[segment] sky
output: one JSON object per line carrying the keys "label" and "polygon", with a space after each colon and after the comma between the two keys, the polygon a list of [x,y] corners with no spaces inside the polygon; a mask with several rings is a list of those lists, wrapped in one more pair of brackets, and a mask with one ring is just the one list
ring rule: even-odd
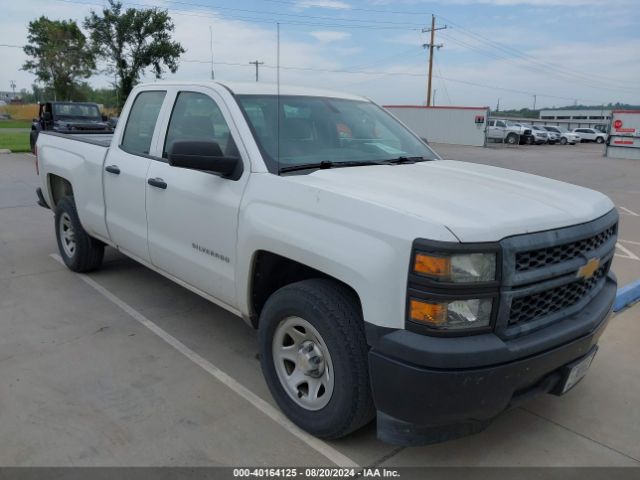
{"label": "sky", "polygon": [[[196,80],[211,78],[211,52],[216,81],[255,81],[255,67],[248,62],[257,60],[265,63],[259,68],[260,82],[276,82],[278,22],[280,26],[280,83],[327,88],[364,95],[381,104],[425,104],[428,53],[422,46],[430,40],[422,30],[431,25],[431,14],[436,15],[436,27],[448,27],[437,31],[435,43],[443,46],[435,52],[433,87],[436,105],[488,106],[499,109],[549,107],[577,104],[640,103],[640,0],[443,0],[437,1],[399,0],[123,0],[124,7],[143,8],[150,5],[168,9],[175,24],[174,38],[186,48],[177,74],[165,74],[164,79]],[[0,91],[8,91],[13,80],[19,89],[30,89],[36,77],[20,69],[26,58],[21,49],[5,45],[25,45],[28,22],[43,14],[52,19],[74,19],[80,23],[92,8],[99,11],[106,2],[99,0],[4,0],[0,9]],[[93,86],[108,86],[112,78],[98,73],[89,80]],[[142,81],[155,81],[154,75],[147,74]]]}

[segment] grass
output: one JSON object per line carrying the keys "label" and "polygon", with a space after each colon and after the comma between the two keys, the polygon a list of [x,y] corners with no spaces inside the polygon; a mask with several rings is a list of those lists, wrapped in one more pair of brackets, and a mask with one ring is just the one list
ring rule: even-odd
{"label": "grass", "polygon": [[19,132],[12,131],[8,132],[4,132],[0,129],[0,149],[8,149],[14,152],[30,152],[29,137],[29,131]]}
{"label": "grass", "polygon": [[31,126],[31,121],[23,120],[0,120],[0,129],[5,128],[30,128]]}

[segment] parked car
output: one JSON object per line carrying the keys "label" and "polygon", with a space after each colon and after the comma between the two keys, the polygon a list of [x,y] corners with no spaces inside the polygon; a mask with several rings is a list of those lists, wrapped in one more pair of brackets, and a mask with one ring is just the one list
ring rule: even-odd
{"label": "parked car", "polygon": [[591,128],[577,128],[572,131],[579,135],[582,142],[595,142],[601,144],[605,142],[607,138],[607,134],[595,129]]}
{"label": "parked car", "polygon": [[548,142],[548,132],[542,128],[538,126],[531,126],[527,124],[521,124],[526,128],[530,128],[532,134],[534,138],[534,143],[538,145],[545,144]]}
{"label": "parked car", "polygon": [[550,132],[542,126],[538,125],[533,125],[532,127],[534,135],[538,132],[541,136],[540,140],[546,140],[543,143],[555,144],[561,137],[554,132]]}
{"label": "parked car", "polygon": [[99,106],[94,103],[64,102],[45,102],[40,105],[38,118],[33,119],[30,135],[30,147],[33,152],[38,136],[41,131],[52,131],[64,133],[75,132],[88,132],[113,131],[113,127],[108,121],[107,117],[100,114]]}
{"label": "parked car", "polygon": [[581,142],[581,140],[579,135],[572,132],[563,127],[551,126],[545,125],[543,128],[550,132],[553,132],[560,136],[559,143],[563,145],[569,144],[574,145]]}
{"label": "parked car", "polygon": [[487,123],[487,138],[496,141],[502,141],[508,144],[529,144],[533,143],[534,139],[530,128],[526,128],[519,124],[508,120],[490,119]]}
{"label": "parked car", "polygon": [[[443,160],[412,132],[372,101],[355,95],[298,87],[200,82],[140,84],[130,93],[114,134],[92,135],[41,133],[38,139],[39,203],[54,210],[53,225],[61,258],[71,271],[86,272],[100,268],[106,244],[233,313],[258,330],[261,369],[275,401],[292,423],[326,440],[341,437],[369,423],[377,413],[377,435],[385,441],[406,445],[443,441],[483,430],[503,409],[545,392],[561,395],[573,388],[589,369],[616,297],[616,279],[610,271],[617,238],[618,214],[612,200],[597,191],[529,174],[475,163]],[[589,400],[577,391],[571,401]],[[246,363],[255,364],[252,351]]]}
{"label": "parked car", "polygon": [[548,136],[548,143],[551,144],[559,143],[561,139],[561,135],[559,131],[554,131],[556,130],[548,129],[546,125],[542,125],[538,126],[535,126],[542,129],[547,132]]}

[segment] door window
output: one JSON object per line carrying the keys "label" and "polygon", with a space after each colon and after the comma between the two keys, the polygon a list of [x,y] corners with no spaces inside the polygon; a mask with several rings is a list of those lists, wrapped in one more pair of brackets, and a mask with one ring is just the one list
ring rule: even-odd
{"label": "door window", "polygon": [[232,137],[228,126],[219,107],[212,98],[205,94],[193,92],[180,92],[175,103],[168,127],[162,156],[166,159],[175,141],[185,140],[206,141],[216,142],[220,148],[220,155],[227,157],[238,157],[239,155],[236,145]]}
{"label": "door window", "polygon": [[166,92],[162,91],[144,91],[138,94],[130,111],[121,144],[122,148],[129,153],[136,154],[149,154],[152,139],[156,123]]}

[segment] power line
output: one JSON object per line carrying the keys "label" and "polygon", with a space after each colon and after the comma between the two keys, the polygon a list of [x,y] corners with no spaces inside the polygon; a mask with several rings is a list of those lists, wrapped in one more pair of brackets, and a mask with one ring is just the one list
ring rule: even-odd
{"label": "power line", "polygon": [[[244,21],[252,23],[260,23],[274,25],[278,23],[290,25],[353,29],[390,30],[407,31],[408,27],[382,25],[375,23],[358,24],[346,23],[335,23],[338,22],[351,22],[357,19],[344,19],[336,18],[332,19],[333,23],[326,23],[307,21],[281,20],[277,18],[280,13],[270,13],[275,16],[272,18],[260,18],[236,15],[222,14],[217,13],[210,8],[205,10],[181,9],[172,7],[166,9],[174,14],[184,16],[221,18]],[[102,7],[102,4],[91,2],[83,2],[75,0],[55,0],[61,2],[89,6]],[[132,2],[123,2],[123,5],[132,7],[149,8],[149,4],[144,4]],[[413,30],[420,30],[417,26]]]}
{"label": "power line", "polygon": [[[378,76],[380,77],[389,76],[395,76],[424,77],[424,73],[403,71],[399,72],[363,70],[341,69],[324,69],[312,67],[293,66],[280,65],[280,69],[284,70],[299,71],[306,71],[324,73],[352,74]],[[525,95],[529,97],[536,95],[539,97],[573,101],[576,97],[568,97],[538,93],[494,85],[483,84],[440,75],[434,75],[434,77],[450,82],[494,90],[499,90],[512,93]],[[219,65],[248,67],[251,65],[231,62],[215,62]],[[206,60],[187,60],[180,60],[187,63],[210,63]],[[603,101],[581,98],[580,101],[601,104]],[[273,69],[278,68],[265,62],[262,66],[268,69]]]}
{"label": "power line", "polygon": [[[580,77],[576,77],[568,73],[560,71],[556,71],[549,67],[533,62],[529,61],[524,58],[519,60],[504,54],[500,55],[469,43],[463,41],[455,37],[447,36],[445,38],[456,44],[473,51],[497,60],[509,62],[518,67],[532,72],[544,75],[545,77],[554,76],[564,81],[568,80],[574,83],[600,90],[605,89],[615,91],[629,93],[634,93],[639,89],[635,89],[628,87],[618,87],[607,84],[603,84],[597,81],[586,81]],[[523,65],[522,61],[526,62]]]}
{"label": "power line", "polygon": [[336,20],[372,24],[384,24],[406,26],[421,27],[419,23],[371,20],[365,20],[351,17],[345,18],[338,18],[330,16],[306,15],[308,14],[292,13],[276,12],[259,10],[235,8],[231,7],[216,6],[209,4],[201,4],[176,0],[168,0],[166,3],[203,8],[207,10],[212,9],[218,10],[235,11],[245,13],[269,15],[274,15],[288,17],[336,21]]}
{"label": "power line", "polygon": [[[550,69],[562,75],[583,81],[590,82],[592,88],[610,88],[611,82],[620,82],[617,80],[599,76],[604,80],[597,80],[598,75],[581,73],[544,61],[538,59],[528,54],[524,53],[509,46],[498,43],[482,35],[468,29],[445,17],[441,17],[456,27],[464,34],[495,49],[512,57],[514,56],[534,64],[545,69],[546,72]],[[629,89],[637,91],[637,86],[634,90],[632,87],[620,86],[619,89]],[[604,83],[604,87],[600,85],[594,87],[592,82]]]}

